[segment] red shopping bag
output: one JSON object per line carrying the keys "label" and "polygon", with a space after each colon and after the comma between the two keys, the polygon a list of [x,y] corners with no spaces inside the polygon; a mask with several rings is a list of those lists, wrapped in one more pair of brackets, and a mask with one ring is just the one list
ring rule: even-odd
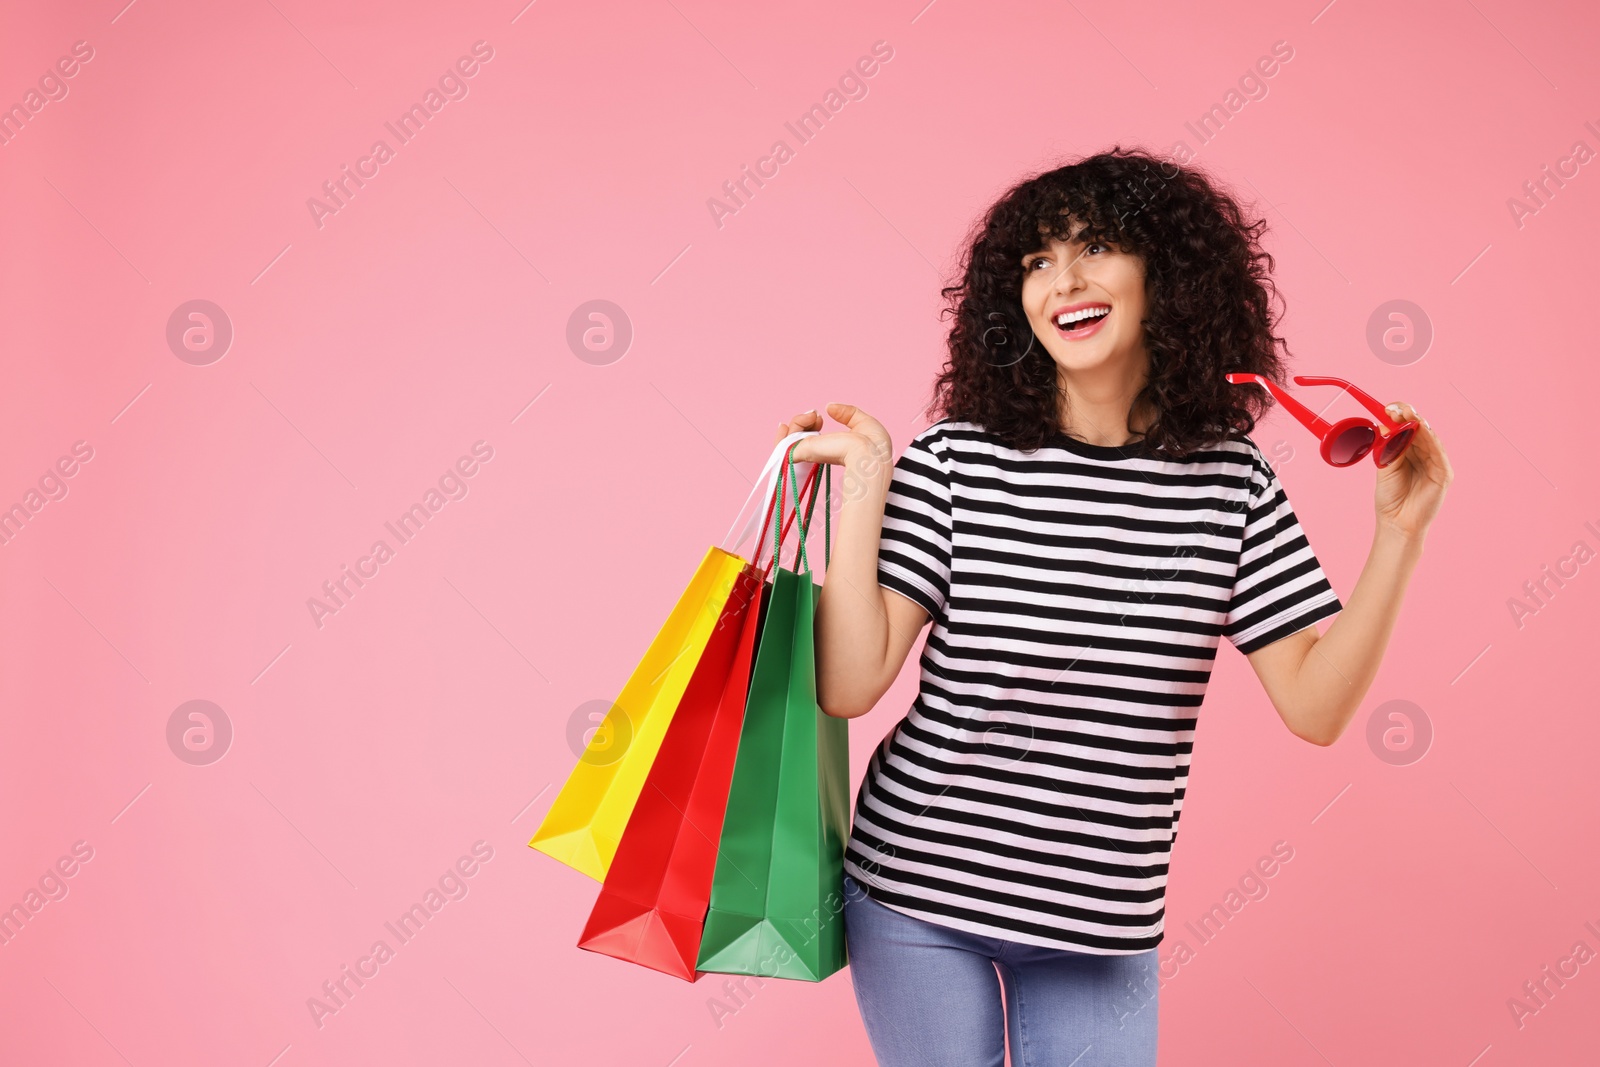
{"label": "red shopping bag", "polygon": [[[758,567],[772,509],[769,505],[753,561],[742,570],[682,698],[625,829],[578,946],[692,981],[717,861],[717,852],[739,740],[750,674],[772,562]],[[818,468],[812,469],[805,485],[814,495]],[[780,501],[786,485],[781,475],[777,487]],[[783,521],[780,543],[794,514]]]}

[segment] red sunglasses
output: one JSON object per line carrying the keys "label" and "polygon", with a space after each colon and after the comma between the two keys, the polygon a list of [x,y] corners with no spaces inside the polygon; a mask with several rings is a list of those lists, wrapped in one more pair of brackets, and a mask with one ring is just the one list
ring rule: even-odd
{"label": "red sunglasses", "polygon": [[[1255,383],[1261,385],[1321,441],[1321,455],[1327,463],[1339,467],[1352,465],[1372,451],[1377,467],[1383,468],[1397,460],[1412,443],[1418,424],[1410,421],[1396,422],[1389,419],[1383,405],[1351,383],[1338,378],[1321,376],[1294,376],[1293,381],[1298,385],[1335,385],[1345,390],[1374,415],[1378,422],[1360,417],[1352,416],[1331,424],[1307,408],[1267,378],[1254,373],[1229,373],[1224,376],[1232,384]],[[1373,449],[1381,437],[1381,448]]]}

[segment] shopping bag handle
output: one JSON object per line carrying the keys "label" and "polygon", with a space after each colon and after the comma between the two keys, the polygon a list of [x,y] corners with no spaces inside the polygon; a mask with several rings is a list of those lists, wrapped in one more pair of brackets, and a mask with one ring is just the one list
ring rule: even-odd
{"label": "shopping bag handle", "polygon": [[[805,437],[816,435],[821,431],[797,431],[784,437],[774,448],[721,545],[723,549],[737,555],[757,529],[759,517],[766,516],[761,523],[761,533],[756,543],[756,553],[760,551],[765,535],[766,526],[770,521],[771,504],[773,495],[784,469],[784,462],[792,445]],[[803,478],[814,468],[814,464],[807,461],[796,465],[797,473]],[[759,501],[762,506],[760,511],[753,511],[751,507]],[[737,531],[737,541],[732,541]]]}
{"label": "shopping bag handle", "polygon": [[[816,487],[816,471],[813,466],[807,482],[811,492],[799,530],[796,570],[809,574],[811,569],[804,550],[818,494]],[[824,498],[825,570],[831,559],[831,464],[824,463],[822,494]],[[797,486],[795,493],[795,514],[800,512],[800,491]],[[789,472],[794,472],[794,464],[791,456],[788,462]]]}
{"label": "shopping bag handle", "polygon": [[[757,559],[765,540],[765,533],[770,523],[770,517],[774,509],[783,507],[784,491],[789,484],[794,484],[794,509],[784,524],[786,534],[788,522],[800,514],[802,493],[810,491],[800,528],[802,532],[797,547],[795,571],[811,572],[804,553],[804,532],[809,525],[817,498],[818,474],[817,464],[805,464],[810,467],[804,489],[800,486],[791,446],[783,469],[785,477],[781,477],[777,489],[768,505],[768,520],[764,521],[757,549]],[[774,527],[773,561],[780,559],[782,535]],[[831,500],[831,464],[822,463],[823,473]],[[825,517],[829,512],[829,505],[825,505]],[[825,518],[825,526],[829,526],[831,519]],[[765,573],[770,573],[770,563]]]}
{"label": "shopping bag handle", "polygon": [[[764,513],[765,515],[756,545],[752,565],[758,567],[767,529],[770,528],[774,503],[781,504],[783,496],[784,483],[781,479]],[[782,541],[799,512],[797,503],[796,509],[789,512],[782,524],[781,532],[775,531],[774,548],[773,556],[761,572],[763,582],[769,577],[773,566],[778,562]],[[806,486],[798,492],[810,491],[812,505],[815,501],[815,487],[818,471],[813,463],[812,468],[806,479]],[[787,472],[794,472],[794,466],[791,462],[787,468]]]}

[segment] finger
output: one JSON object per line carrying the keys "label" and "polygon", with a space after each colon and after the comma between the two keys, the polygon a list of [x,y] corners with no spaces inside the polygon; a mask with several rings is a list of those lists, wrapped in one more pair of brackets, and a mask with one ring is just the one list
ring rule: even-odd
{"label": "finger", "polygon": [[1409,403],[1402,402],[1394,402],[1387,405],[1385,409],[1391,419],[1398,421],[1421,421],[1420,417]]}
{"label": "finger", "polygon": [[1412,405],[1402,402],[1395,402],[1386,408],[1392,418],[1398,421],[1407,421],[1419,423],[1416,433],[1418,437],[1430,440],[1437,441],[1432,428],[1428,421],[1418,413]]}
{"label": "finger", "polygon": [[801,431],[819,429],[821,422],[821,417],[814,409],[809,412],[800,413],[788,422],[780,423],[780,431],[775,439],[775,443],[792,433]]}
{"label": "finger", "polygon": [[1437,434],[1426,420],[1422,420],[1412,447],[1407,451],[1420,452],[1419,463],[1425,466],[1426,477],[1442,485],[1448,485],[1453,477],[1453,471]]}
{"label": "finger", "polygon": [[851,433],[864,437],[872,443],[874,462],[878,464],[892,462],[892,442],[888,431],[879,421],[858,406],[837,402],[831,402],[826,406],[830,416],[844,423]]}
{"label": "finger", "polygon": [[1452,479],[1453,473],[1438,437],[1431,424],[1418,413],[1412,405],[1402,402],[1396,402],[1385,407],[1391,417],[1401,421],[1418,423],[1414,438],[1404,457],[1411,466],[1431,480],[1446,484]]}
{"label": "finger", "polygon": [[877,420],[860,408],[854,405],[836,402],[832,402],[826,405],[829,415],[838,421],[843,423],[853,431],[859,430],[868,425],[877,425]]}
{"label": "finger", "polygon": [[1424,428],[1421,424],[1421,420],[1412,406],[1404,402],[1391,402],[1385,406],[1385,412],[1394,423],[1404,424],[1410,422],[1417,423],[1412,449],[1421,441]]}

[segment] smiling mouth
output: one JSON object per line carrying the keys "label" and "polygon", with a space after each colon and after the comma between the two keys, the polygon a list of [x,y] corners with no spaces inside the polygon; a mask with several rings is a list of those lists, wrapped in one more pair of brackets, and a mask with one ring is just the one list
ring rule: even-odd
{"label": "smiling mouth", "polygon": [[[1054,324],[1059,334],[1064,338],[1075,341],[1095,334],[1112,312],[1110,308],[1091,308],[1073,315],[1083,317],[1063,316],[1055,320]],[[1062,318],[1068,318],[1072,321],[1062,322]]]}

